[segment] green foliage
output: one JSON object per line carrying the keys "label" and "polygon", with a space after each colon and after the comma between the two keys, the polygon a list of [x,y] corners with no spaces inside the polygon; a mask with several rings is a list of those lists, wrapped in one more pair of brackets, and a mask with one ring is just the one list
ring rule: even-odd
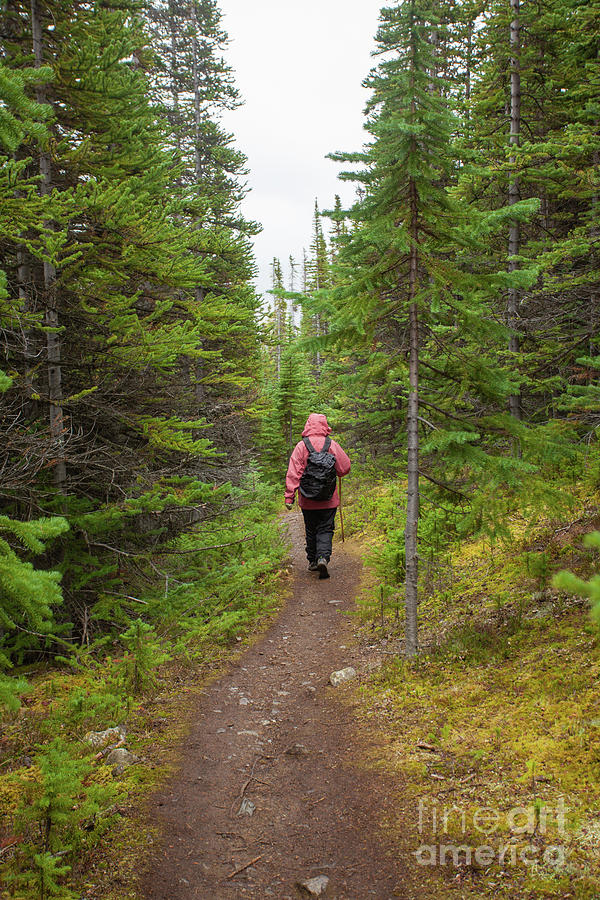
{"label": "green foliage", "polygon": [[46,542],[68,531],[68,522],[59,517],[23,522],[12,520],[5,516],[0,516],[0,533],[8,536],[0,538],[0,705],[14,707],[16,694],[22,689],[22,679],[15,690],[11,690],[3,672],[33,647],[42,647],[51,642],[55,628],[55,608],[62,604],[63,598],[59,584],[61,576],[59,572],[36,569],[32,563],[21,557],[11,544],[11,537],[30,553],[38,554],[44,551]]}
{"label": "green foliage", "polygon": [[28,837],[20,848],[20,852],[30,867],[8,875],[7,883],[26,892],[25,897],[44,899],[54,897],[75,899],[80,894],[70,888],[67,880],[72,869],[72,864],[85,841],[89,839],[90,827],[86,838],[82,826],[85,821],[93,821],[103,806],[107,806],[114,794],[113,786],[88,783],[92,768],[90,760],[76,758],[73,747],[56,737],[37,758],[36,765],[39,769],[39,779],[26,785],[25,794],[16,814],[17,828]]}
{"label": "green foliage", "polygon": [[121,636],[120,640],[127,650],[123,660],[126,690],[135,695],[154,687],[156,683],[154,672],[159,665],[169,659],[169,654],[162,650],[153,627],[137,618]]}
{"label": "green foliage", "polygon": [[44,139],[47,135],[45,124],[51,116],[51,111],[47,106],[33,101],[27,94],[27,88],[37,84],[43,84],[52,78],[52,71],[51,67],[25,68],[15,72],[4,64],[0,64],[0,97],[2,101],[0,108],[0,144],[5,150],[14,151],[28,138],[32,137],[38,140]]}
{"label": "green foliage", "polygon": [[282,347],[280,371],[279,377],[266,388],[264,399],[266,410],[260,432],[261,460],[266,475],[280,483],[284,477],[290,455],[301,434],[308,416],[316,407],[316,385],[305,355],[294,341],[290,341]]}
{"label": "green foliage", "polygon": [[[562,571],[554,577],[553,582],[554,586],[562,590],[590,599],[591,607],[591,615],[597,626],[600,627],[600,574],[593,575],[589,580],[585,580],[568,571]],[[584,537],[584,545],[593,550],[600,550],[600,532],[592,532]]]}

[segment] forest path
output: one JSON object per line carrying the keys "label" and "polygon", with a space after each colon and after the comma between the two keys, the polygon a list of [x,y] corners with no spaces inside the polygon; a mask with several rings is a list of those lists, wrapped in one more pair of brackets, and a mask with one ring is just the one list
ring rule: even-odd
{"label": "forest path", "polygon": [[[207,688],[182,751],[183,766],[155,800],[154,816],[163,836],[142,883],[144,900],[226,900],[240,898],[291,900],[304,896],[296,884],[323,874],[330,879],[326,897],[338,900],[385,900],[412,896],[402,888],[403,861],[378,839],[377,824],[398,785],[361,766],[357,759],[365,750],[365,737],[358,737],[351,703],[340,697],[346,690],[329,686],[330,672],[359,662],[359,649],[354,646],[351,624],[342,612],[352,607],[360,575],[361,561],[337,540],[334,544],[330,580],[320,580],[306,569],[302,517],[297,510],[289,517],[294,569],[291,597],[267,631],[230,668],[225,675]],[[251,810],[248,801],[256,807],[252,815],[243,814],[242,805]]]}

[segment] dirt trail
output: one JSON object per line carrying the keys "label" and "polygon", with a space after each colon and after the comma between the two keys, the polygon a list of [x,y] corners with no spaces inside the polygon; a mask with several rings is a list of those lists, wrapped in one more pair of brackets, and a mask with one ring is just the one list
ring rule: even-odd
{"label": "dirt trail", "polygon": [[[326,897],[341,900],[408,898],[402,887],[402,862],[390,847],[386,850],[376,837],[376,821],[394,787],[376,774],[364,771],[356,762],[362,748],[357,745],[352,710],[328,684],[330,672],[358,661],[358,651],[352,647],[352,629],[342,611],[351,607],[358,583],[360,562],[335,541],[329,580],[322,580],[305,569],[301,515],[290,516],[294,567],[293,594],[271,628],[231,668],[227,674],[208,688],[182,753],[182,769],[155,801],[155,817],[164,834],[142,886],[145,900],[228,900],[232,898],[299,898],[296,882],[324,874],[330,879]],[[256,807],[252,815],[239,814],[241,805],[251,809],[248,801]]]}

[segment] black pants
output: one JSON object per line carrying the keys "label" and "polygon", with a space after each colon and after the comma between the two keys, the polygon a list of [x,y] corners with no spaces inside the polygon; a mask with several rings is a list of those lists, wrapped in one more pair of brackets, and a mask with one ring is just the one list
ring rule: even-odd
{"label": "black pants", "polygon": [[336,507],[321,509],[302,509],[304,519],[306,536],[306,552],[309,563],[315,562],[322,557],[329,561],[332,551],[332,541],[335,524]]}

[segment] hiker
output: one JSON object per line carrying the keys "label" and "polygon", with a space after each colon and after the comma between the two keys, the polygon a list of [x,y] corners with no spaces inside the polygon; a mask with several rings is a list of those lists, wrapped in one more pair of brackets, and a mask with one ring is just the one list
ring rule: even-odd
{"label": "hiker", "polygon": [[318,571],[320,579],[329,578],[328,566],[331,555],[336,510],[340,503],[335,476],[344,477],[351,469],[350,459],[338,443],[328,437],[331,429],[324,414],[310,414],[302,433],[302,439],[295,447],[290,457],[285,486],[285,504],[288,511],[292,508],[297,489],[299,493],[299,504],[304,518],[306,537],[306,552],[310,571]]}

